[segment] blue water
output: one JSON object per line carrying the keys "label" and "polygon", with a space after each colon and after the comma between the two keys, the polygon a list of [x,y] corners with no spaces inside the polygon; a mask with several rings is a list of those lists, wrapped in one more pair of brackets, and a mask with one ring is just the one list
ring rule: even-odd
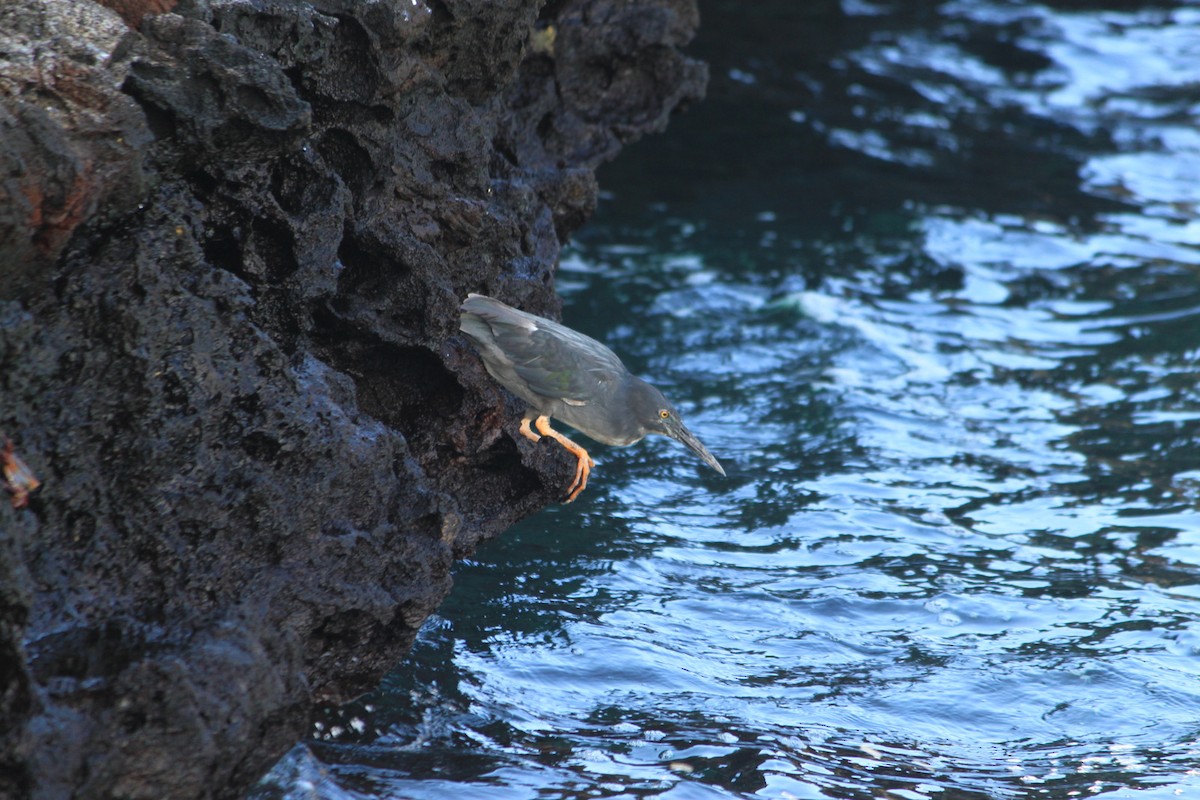
{"label": "blue water", "polygon": [[322,715],[312,738],[281,763],[254,796],[300,798],[975,798],[1200,797],[1200,56],[1200,8],[1165,4],[1136,11],[999,2],[797,4],[704,2],[705,32],[692,49],[714,69],[710,98],[601,172],[605,201],[565,258],[559,276],[566,323],[606,341],[677,403],[689,424],[729,470],[724,480],[675,443],[655,438],[626,449],[595,447],[593,481],[575,504],[546,509],[458,567],[455,590],[405,663],[372,696]]}

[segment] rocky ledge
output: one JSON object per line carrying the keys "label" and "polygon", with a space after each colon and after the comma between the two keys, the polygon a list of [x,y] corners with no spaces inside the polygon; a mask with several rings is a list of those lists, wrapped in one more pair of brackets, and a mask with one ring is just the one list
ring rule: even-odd
{"label": "rocky ledge", "polygon": [[705,69],[679,52],[698,24],[693,0],[115,0],[0,0],[0,431],[42,485],[23,508],[0,507],[0,797],[237,797],[307,730],[313,703],[348,698],[372,686],[404,656],[422,622],[449,590],[451,563],[522,517],[558,500],[574,466],[561,450],[514,436],[519,409],[489,378],[456,328],[459,298],[479,290],[542,314],[555,315],[554,272],[560,247],[595,207],[595,167],[703,92]]}

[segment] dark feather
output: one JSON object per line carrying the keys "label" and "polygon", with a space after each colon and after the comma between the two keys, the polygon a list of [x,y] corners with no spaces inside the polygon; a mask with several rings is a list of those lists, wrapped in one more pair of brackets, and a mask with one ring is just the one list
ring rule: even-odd
{"label": "dark feather", "polygon": [[[472,295],[463,303],[462,310],[485,324],[491,332],[491,342],[529,391],[551,400],[561,400],[573,405],[584,404],[600,396],[606,396],[608,386],[615,380],[623,379],[628,372],[615,353],[598,341],[551,321],[522,312],[485,296]],[[464,331],[471,335],[471,329],[464,325]]]}

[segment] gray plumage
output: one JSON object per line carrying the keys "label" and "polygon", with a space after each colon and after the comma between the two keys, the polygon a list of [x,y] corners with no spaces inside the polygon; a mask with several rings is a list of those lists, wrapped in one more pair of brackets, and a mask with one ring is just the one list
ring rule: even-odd
{"label": "gray plumage", "polygon": [[521,431],[530,438],[527,422],[535,416],[558,419],[602,444],[627,446],[654,432],[681,441],[711,467],[724,475],[723,467],[681,421],[675,407],[654,386],[631,374],[611,350],[597,341],[557,323],[522,311],[489,297],[471,293],[461,306],[460,329],[474,342],[489,373],[530,407]]}

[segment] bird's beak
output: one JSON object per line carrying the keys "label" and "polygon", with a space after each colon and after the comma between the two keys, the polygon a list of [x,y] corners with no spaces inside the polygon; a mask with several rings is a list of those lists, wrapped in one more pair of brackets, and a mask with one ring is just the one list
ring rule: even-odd
{"label": "bird's beak", "polygon": [[666,435],[681,442],[696,454],[707,464],[723,476],[726,474],[723,468],[716,458],[712,455],[700,440],[689,430],[683,424],[672,419],[666,422]]}

